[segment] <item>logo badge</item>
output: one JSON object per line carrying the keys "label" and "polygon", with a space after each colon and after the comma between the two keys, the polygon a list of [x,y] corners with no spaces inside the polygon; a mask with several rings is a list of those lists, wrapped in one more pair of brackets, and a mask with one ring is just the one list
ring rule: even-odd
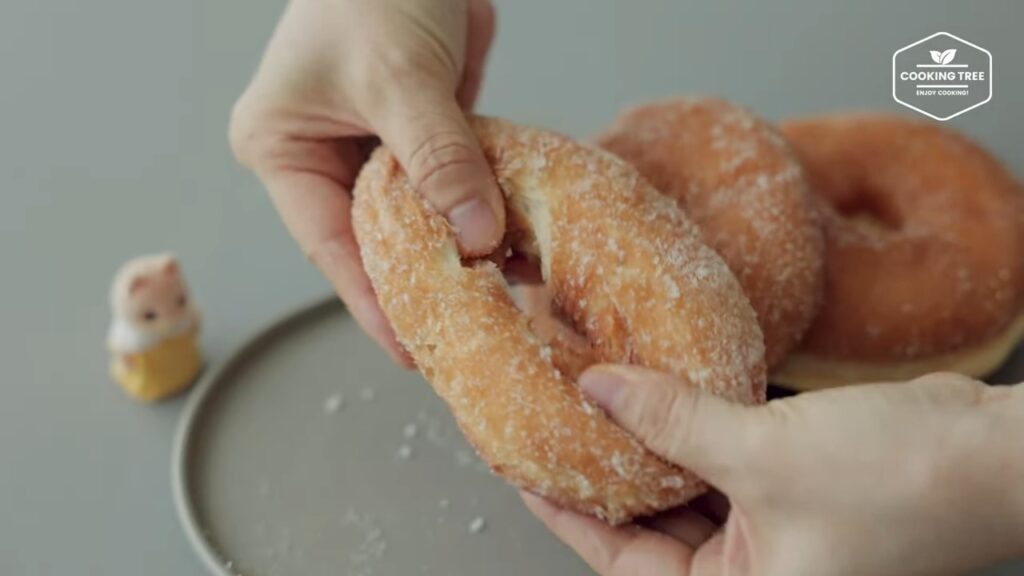
{"label": "logo badge", "polygon": [[977,45],[945,32],[939,32],[897,50],[893,55],[893,98],[900,104],[940,121],[948,120],[986,103],[992,98],[992,57],[989,51]]}

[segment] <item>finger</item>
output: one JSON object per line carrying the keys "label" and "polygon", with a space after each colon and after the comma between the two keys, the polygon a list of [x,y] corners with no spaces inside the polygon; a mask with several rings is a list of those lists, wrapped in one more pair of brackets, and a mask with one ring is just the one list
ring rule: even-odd
{"label": "finger", "polygon": [[719,526],[710,519],[690,507],[686,506],[659,514],[644,520],[643,525],[684,543],[694,550],[703,544],[717,531]]}
{"label": "finger", "polygon": [[698,575],[739,574],[750,574],[749,566],[744,562],[736,561],[737,554],[733,554],[734,558],[730,558],[727,552],[725,531],[718,531],[694,552],[692,563],[693,574]]}
{"label": "finger", "polygon": [[428,86],[415,93],[405,90],[388,98],[386,103],[371,110],[368,118],[384,142],[393,152],[408,175],[412,183],[449,222],[455,230],[461,251],[468,256],[485,255],[499,245],[504,233],[505,217],[504,200],[474,133],[452,94],[441,89]]}
{"label": "finger", "polygon": [[413,367],[413,361],[398,342],[392,329],[381,309],[371,284],[365,273],[350,222],[350,199],[346,191],[335,181],[323,175],[302,171],[279,170],[261,175],[277,209],[290,232],[306,255],[326,277],[353,316],[364,330],[385,349],[394,360],[405,367]]}
{"label": "finger", "polygon": [[752,412],[742,405],[732,403],[662,373],[631,366],[603,365],[588,369],[580,378],[580,384],[585,392],[609,413],[615,421],[638,437],[647,447],[669,460],[692,470],[716,486],[728,492],[737,466],[745,462],[750,451],[751,436],[755,431]]}
{"label": "finger", "polygon": [[468,4],[468,27],[465,52],[466,56],[462,78],[457,94],[457,99],[462,107],[467,110],[472,110],[478,97],[482,83],[487,56],[495,35],[496,25],[496,17],[494,8],[489,0],[470,0]]}
{"label": "finger", "polygon": [[690,573],[689,569],[692,558],[692,549],[685,544],[661,534],[632,525],[623,527],[613,527],[595,518],[560,509],[538,496],[521,491],[522,499],[530,511],[536,516],[560,539],[571,548],[594,570],[602,576],[633,576],[639,574],[660,574],[684,576]]}

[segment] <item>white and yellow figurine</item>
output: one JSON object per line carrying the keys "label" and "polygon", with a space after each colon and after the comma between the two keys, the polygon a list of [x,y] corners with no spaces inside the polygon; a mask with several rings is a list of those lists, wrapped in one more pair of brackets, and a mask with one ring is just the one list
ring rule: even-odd
{"label": "white and yellow figurine", "polygon": [[121,267],[114,278],[110,296],[112,316],[107,342],[111,357],[110,369],[113,378],[130,396],[143,401],[157,401],[189,388],[203,366],[198,344],[200,317],[190,298],[176,258],[171,253],[133,258]]}

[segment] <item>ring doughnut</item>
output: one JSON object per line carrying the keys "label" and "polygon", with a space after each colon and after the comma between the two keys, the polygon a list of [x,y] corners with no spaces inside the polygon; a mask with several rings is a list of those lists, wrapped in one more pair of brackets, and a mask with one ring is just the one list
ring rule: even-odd
{"label": "ring doughnut", "polygon": [[813,193],[820,197],[826,237],[826,292],[823,306],[799,349],[773,379],[801,390],[866,381],[904,380],[932,371],[955,371],[979,378],[1000,365],[1024,333],[1024,218],[1024,197],[1019,183],[989,153],[959,134],[932,123],[881,115],[838,115],[787,121],[781,127],[804,165]]}
{"label": "ring doughnut", "polygon": [[[695,476],[660,459],[588,401],[576,385],[553,365],[552,351],[532,331],[529,319],[515,307],[500,269],[492,261],[461,262],[452,229],[414,189],[390,152],[379,148],[363,168],[354,189],[353,224],[364,264],[384,311],[401,342],[450,409],[464,434],[496,473],[561,505],[617,523],[684,503],[707,488]],[[674,374],[690,383],[737,402],[763,402],[765,385],[762,337],[753,312],[734,277],[673,202],[657,193],[626,162],[555,134],[494,119],[476,118],[470,120],[507,200],[507,239],[514,250],[539,257],[542,273],[566,315],[591,344],[598,361],[635,363]]]}
{"label": "ring doughnut", "polygon": [[722,99],[672,99],[639,106],[622,113],[598,140],[600,146],[631,163],[659,191],[678,201],[700,230],[705,242],[723,258],[740,282],[757,315],[765,339],[766,361],[771,372],[800,341],[817,311],[822,295],[824,246],[820,227],[799,162],[777,130],[748,110]]}

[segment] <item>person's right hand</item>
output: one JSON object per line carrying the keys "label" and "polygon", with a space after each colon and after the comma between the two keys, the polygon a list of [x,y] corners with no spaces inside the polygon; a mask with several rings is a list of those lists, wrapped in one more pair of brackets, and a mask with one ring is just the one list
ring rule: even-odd
{"label": "person's right hand", "polygon": [[616,528],[590,517],[559,509],[534,495],[523,494],[528,507],[602,576],[818,576],[932,576],[957,574],[1024,553],[1024,385],[993,388],[956,374],[933,374],[905,384],[875,384],[809,393],[754,407],[742,406],[696,390],[662,374],[636,368],[596,366],[581,376],[581,386],[619,423],[665,459],[696,471],[727,496],[732,507],[720,528],[722,509],[683,507],[637,525]]}
{"label": "person's right hand", "polygon": [[494,11],[488,0],[291,0],[252,81],[233,109],[230,131],[231,146],[239,160],[255,172],[267,188],[283,221],[309,259],[323,272],[362,327],[404,365],[411,365],[383,314],[363,267],[350,220],[350,192],[370,145],[367,137],[377,135],[394,153],[415,186],[455,228],[461,251],[468,256],[485,255],[499,244],[504,232],[504,200],[462,110],[472,108],[480,87],[485,58],[494,34]]}

